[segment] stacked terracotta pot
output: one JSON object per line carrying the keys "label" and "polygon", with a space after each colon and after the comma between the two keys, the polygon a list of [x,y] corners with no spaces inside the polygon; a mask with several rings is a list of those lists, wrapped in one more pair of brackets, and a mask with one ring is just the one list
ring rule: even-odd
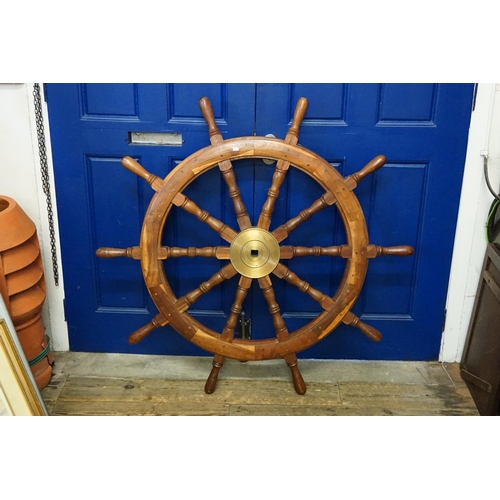
{"label": "stacked terracotta pot", "polygon": [[53,356],[45,331],[42,318],[42,308],[46,295],[46,288],[38,238],[35,225],[32,221],[14,200],[6,196],[0,196],[0,292],[5,302],[26,357],[30,364],[31,369],[39,389],[46,387],[50,380],[52,374]]}

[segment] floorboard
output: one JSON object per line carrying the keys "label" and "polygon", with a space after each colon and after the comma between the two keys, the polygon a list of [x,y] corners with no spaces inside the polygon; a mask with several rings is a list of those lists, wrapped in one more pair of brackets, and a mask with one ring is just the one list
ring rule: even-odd
{"label": "floorboard", "polygon": [[[466,385],[460,377],[458,364],[449,364],[445,367],[438,363],[421,363],[407,367],[403,365],[362,364],[355,362],[331,367],[322,364],[318,375],[313,377],[314,365],[309,370],[306,395],[296,395],[291,381],[280,375],[278,380],[272,378],[252,378],[250,371],[246,377],[219,379],[216,390],[211,396],[204,393],[205,380],[198,376],[193,380],[163,378],[158,374],[151,373],[148,377],[131,376],[131,371],[121,370],[118,365],[113,367],[113,376],[94,376],[91,369],[87,375],[81,364],[66,362],[60,364],[42,395],[49,414],[55,416],[294,416],[477,416],[478,412]],[[125,372],[128,376],[116,376]],[[266,374],[259,370],[262,377]]]}

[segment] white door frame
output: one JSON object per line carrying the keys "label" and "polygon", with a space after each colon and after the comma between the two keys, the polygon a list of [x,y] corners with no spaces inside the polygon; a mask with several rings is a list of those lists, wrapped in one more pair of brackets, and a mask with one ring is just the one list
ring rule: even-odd
{"label": "white door frame", "polygon": [[499,169],[500,145],[496,137],[500,137],[500,125],[499,90],[497,84],[478,84],[475,107],[471,119],[463,181],[447,298],[447,316],[441,344],[440,360],[447,362],[460,362],[469,325],[486,248],[485,225],[489,208],[493,199],[485,184],[483,163],[484,154],[488,154],[489,176],[493,188],[498,190],[500,183]]}

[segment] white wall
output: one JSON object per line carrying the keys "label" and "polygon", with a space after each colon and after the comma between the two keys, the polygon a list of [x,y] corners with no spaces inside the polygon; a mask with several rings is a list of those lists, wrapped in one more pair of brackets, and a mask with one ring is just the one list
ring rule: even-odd
{"label": "white wall", "polygon": [[[67,326],[64,320],[63,305],[64,292],[59,245],[57,245],[60,278],[58,287],[54,286],[49,230],[46,207],[46,199],[42,189],[35,116],[32,84],[0,84],[0,194],[13,198],[33,221],[36,225],[41,248],[47,291],[47,296],[43,310],[44,325],[52,341],[53,350],[69,350]],[[44,124],[45,129],[50,171],[52,204],[55,210],[56,202],[54,189],[48,123]],[[58,231],[57,218],[55,216],[56,231]],[[44,114],[47,116],[44,102]]]}
{"label": "white wall", "polygon": [[484,180],[483,154],[488,152],[489,175],[491,186],[500,192],[500,84],[479,84],[475,110],[472,115],[465,169],[450,278],[450,282],[447,301],[447,319],[442,341],[440,360],[449,362],[460,361],[469,325],[486,248],[485,224],[490,206],[493,200]]}
{"label": "white wall", "polygon": [[[493,186],[500,189],[500,88],[494,84],[479,84],[475,110],[472,116],[470,133],[452,265],[447,303],[448,314],[442,341],[440,360],[449,362],[460,361],[472,309],[486,245],[484,233],[484,225],[492,197],[486,187],[483,176],[482,151],[489,150],[490,178]],[[68,334],[62,307],[64,295],[62,269],[58,247],[60,286],[55,288],[52,273],[50,244],[44,194],[41,187],[40,170],[32,93],[33,84],[0,84],[0,193],[14,198],[37,225],[39,237],[41,242],[47,285],[47,299],[44,309],[44,321],[55,350],[69,350]],[[49,128],[46,120],[45,127],[49,162],[51,167]],[[56,206],[53,184],[53,174],[51,169],[52,193],[52,204]],[[44,113],[47,121],[46,107],[44,102]],[[57,231],[57,215],[55,219]]]}

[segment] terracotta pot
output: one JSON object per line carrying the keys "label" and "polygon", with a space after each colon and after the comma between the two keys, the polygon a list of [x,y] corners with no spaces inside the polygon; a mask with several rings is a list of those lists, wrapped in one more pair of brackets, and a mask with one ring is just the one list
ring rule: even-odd
{"label": "terracotta pot", "polygon": [[34,359],[40,352],[40,347],[46,337],[42,319],[40,314],[37,314],[30,320],[17,327],[16,330],[18,337],[23,347],[25,354],[28,359]]}
{"label": "terracotta pot", "polygon": [[[48,385],[50,381],[52,374],[52,366],[54,362],[53,354],[51,350],[47,349],[47,355],[43,356],[36,364],[32,364],[31,369],[38,387],[40,390]],[[49,344],[49,339],[45,336],[44,340],[39,348],[39,353],[42,353]]]}
{"label": "terracotta pot", "polygon": [[5,302],[26,357],[31,362],[42,356],[31,368],[39,389],[43,389],[49,382],[52,374],[53,354],[47,347],[48,339],[45,334],[41,312],[46,295],[46,288],[39,244],[34,223],[14,200],[5,196],[0,196],[0,233],[2,237],[0,241],[0,292]]}
{"label": "terracotta pot", "polygon": [[43,276],[43,270],[40,256],[35,261],[23,268],[9,274],[5,273],[8,294],[12,297],[14,295],[24,291],[39,283]]}
{"label": "terracotta pot", "polygon": [[0,243],[0,252],[16,247],[30,239],[36,232],[36,228],[34,224],[17,203],[11,198],[4,196],[0,196],[0,229],[2,236]]}
{"label": "terracotta pot", "polygon": [[6,275],[24,268],[38,259],[40,255],[40,250],[37,243],[37,237],[35,233],[32,237],[25,242],[17,246],[2,252],[4,272]]}

